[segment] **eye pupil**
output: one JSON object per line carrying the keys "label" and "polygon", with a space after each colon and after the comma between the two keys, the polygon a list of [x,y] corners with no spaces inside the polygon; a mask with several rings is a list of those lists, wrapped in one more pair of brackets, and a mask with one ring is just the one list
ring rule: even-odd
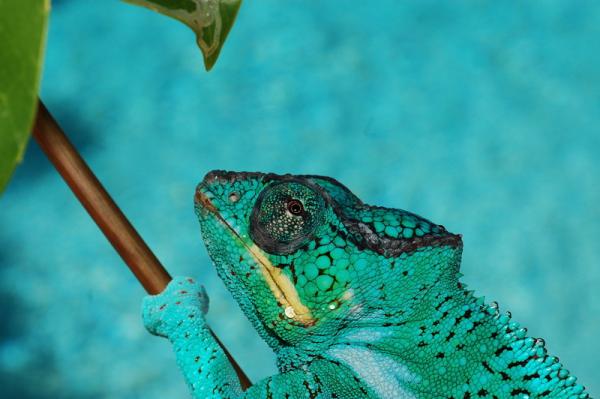
{"label": "eye pupil", "polygon": [[288,211],[293,215],[301,215],[304,209],[302,204],[299,200],[293,199],[289,201],[288,200],[287,207]]}

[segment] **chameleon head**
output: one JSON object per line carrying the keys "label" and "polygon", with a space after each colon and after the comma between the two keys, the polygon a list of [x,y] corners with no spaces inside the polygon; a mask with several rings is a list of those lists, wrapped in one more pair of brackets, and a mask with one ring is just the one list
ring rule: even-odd
{"label": "chameleon head", "polygon": [[[196,190],[195,203],[205,244],[220,276],[262,336],[274,347],[282,343],[296,344],[308,335],[334,323],[341,323],[351,315],[362,311],[368,283],[369,264],[397,258],[403,253],[413,252],[434,242],[444,244],[444,240],[451,246],[460,246],[460,237],[446,232],[443,228],[407,212],[366,206],[344,186],[330,178],[318,176],[303,176],[213,171],[207,174]],[[385,233],[380,226],[391,226]]]}

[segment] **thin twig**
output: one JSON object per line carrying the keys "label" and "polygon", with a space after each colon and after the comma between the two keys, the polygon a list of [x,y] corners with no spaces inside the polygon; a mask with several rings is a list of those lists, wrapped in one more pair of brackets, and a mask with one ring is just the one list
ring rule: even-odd
{"label": "thin twig", "polygon": [[[119,208],[75,148],[70,142],[60,127],[40,100],[33,132],[33,136],[76,196],[118,253],[149,294],[158,294],[164,289],[172,278]],[[244,390],[251,385],[248,378],[223,345],[215,335],[215,338],[229,359],[239,377],[241,384]]]}

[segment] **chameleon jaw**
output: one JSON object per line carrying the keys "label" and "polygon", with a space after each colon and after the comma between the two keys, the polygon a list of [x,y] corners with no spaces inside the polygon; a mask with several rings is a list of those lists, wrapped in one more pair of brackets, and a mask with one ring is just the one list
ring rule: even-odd
{"label": "chameleon jaw", "polygon": [[197,206],[202,210],[212,215],[224,226],[226,231],[231,235],[234,240],[241,244],[259,266],[262,275],[273,295],[284,311],[285,316],[302,324],[307,328],[313,325],[317,322],[313,317],[310,310],[303,304],[295,287],[288,276],[285,275],[280,268],[275,267],[267,257],[262,249],[253,243],[247,243],[221,215],[212,202],[209,196],[200,189],[195,192],[195,201]]}

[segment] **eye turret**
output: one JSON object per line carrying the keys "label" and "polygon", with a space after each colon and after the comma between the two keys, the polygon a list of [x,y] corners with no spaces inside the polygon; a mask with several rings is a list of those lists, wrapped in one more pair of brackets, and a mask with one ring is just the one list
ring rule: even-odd
{"label": "eye turret", "polygon": [[314,188],[297,181],[275,183],[265,188],[259,196],[253,209],[250,220],[250,236],[256,244],[268,253],[283,255],[291,254],[312,239],[316,230],[324,221],[325,202],[321,194]]}

